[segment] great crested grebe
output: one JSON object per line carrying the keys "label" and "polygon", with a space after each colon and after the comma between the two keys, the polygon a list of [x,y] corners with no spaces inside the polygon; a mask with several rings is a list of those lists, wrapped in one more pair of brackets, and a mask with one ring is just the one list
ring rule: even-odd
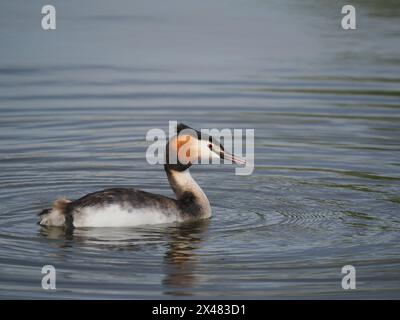
{"label": "great crested grebe", "polygon": [[237,164],[246,164],[246,161],[226,152],[220,142],[213,137],[201,133],[183,124],[178,124],[177,129],[177,134],[166,144],[165,161],[164,167],[171,187],[176,195],[176,199],[131,188],[113,188],[91,193],[79,199],[71,201],[63,198],[56,200],[51,208],[45,209],[39,214],[40,218],[39,224],[43,226],[54,226],[71,228],[76,227],[125,227],[149,224],[167,223],[211,218],[211,208],[208,198],[191,176],[189,170],[192,164],[208,162],[215,158],[227,160]]}

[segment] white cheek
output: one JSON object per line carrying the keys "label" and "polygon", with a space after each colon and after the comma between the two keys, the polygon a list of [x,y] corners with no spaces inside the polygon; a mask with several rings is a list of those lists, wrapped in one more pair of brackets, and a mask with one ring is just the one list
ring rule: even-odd
{"label": "white cheek", "polygon": [[199,158],[199,163],[204,164],[208,164],[212,161],[210,161],[212,156],[211,155],[209,151],[205,150],[206,151],[202,151]]}
{"label": "white cheek", "polygon": [[214,160],[218,160],[217,164],[218,163],[219,163],[220,158],[221,159],[215,152],[211,152],[211,158]]}
{"label": "white cheek", "polygon": [[200,149],[199,162],[202,164],[204,164],[219,163],[215,161],[220,159],[217,154],[211,151],[208,146],[209,144],[208,142],[202,141],[200,143]]}

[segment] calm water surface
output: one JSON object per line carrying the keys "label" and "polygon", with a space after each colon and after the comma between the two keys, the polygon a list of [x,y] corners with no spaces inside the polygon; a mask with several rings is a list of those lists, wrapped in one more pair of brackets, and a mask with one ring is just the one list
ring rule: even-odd
{"label": "calm water surface", "polygon": [[[344,31],[340,29],[341,5],[326,1],[167,1],[84,1],[56,1],[57,31],[45,32],[40,29],[40,7],[36,2],[16,1],[0,3],[0,298],[353,298],[400,298],[400,40],[400,7],[397,1],[356,1],[358,30]],[[191,172],[210,198],[214,215],[210,221],[192,224],[164,225],[135,228],[92,228],[75,230],[71,237],[56,228],[40,228],[35,215],[59,196],[75,198],[106,187],[133,186],[168,196],[172,194],[161,166],[151,166],[145,161],[146,133],[151,128],[167,129],[168,120],[178,120],[198,128],[254,128],[256,133],[255,150],[256,168],[251,176],[236,176],[231,166],[195,167]],[[41,269],[47,263],[57,268],[57,291],[50,292],[41,289]],[[345,291],[341,289],[341,268],[349,263],[357,269],[357,290]]]}

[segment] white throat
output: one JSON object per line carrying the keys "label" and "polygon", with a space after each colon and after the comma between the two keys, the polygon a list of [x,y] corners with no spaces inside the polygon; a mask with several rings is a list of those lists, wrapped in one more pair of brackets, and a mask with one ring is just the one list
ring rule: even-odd
{"label": "white throat", "polygon": [[188,169],[183,171],[170,170],[166,170],[169,182],[173,190],[176,195],[178,201],[184,201],[188,195],[192,196],[194,202],[201,210],[200,214],[205,218],[211,217],[211,207],[208,198],[200,187],[192,177]]}

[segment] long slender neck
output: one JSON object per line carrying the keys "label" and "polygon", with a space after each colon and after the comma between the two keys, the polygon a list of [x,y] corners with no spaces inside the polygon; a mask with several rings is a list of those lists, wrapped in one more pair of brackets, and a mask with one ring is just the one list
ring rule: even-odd
{"label": "long slender neck", "polygon": [[208,198],[200,187],[195,181],[190,174],[189,169],[183,171],[179,171],[168,168],[168,166],[165,166],[165,170],[170,184],[184,213],[190,216],[200,217],[203,218],[207,218],[211,216],[211,207]]}

